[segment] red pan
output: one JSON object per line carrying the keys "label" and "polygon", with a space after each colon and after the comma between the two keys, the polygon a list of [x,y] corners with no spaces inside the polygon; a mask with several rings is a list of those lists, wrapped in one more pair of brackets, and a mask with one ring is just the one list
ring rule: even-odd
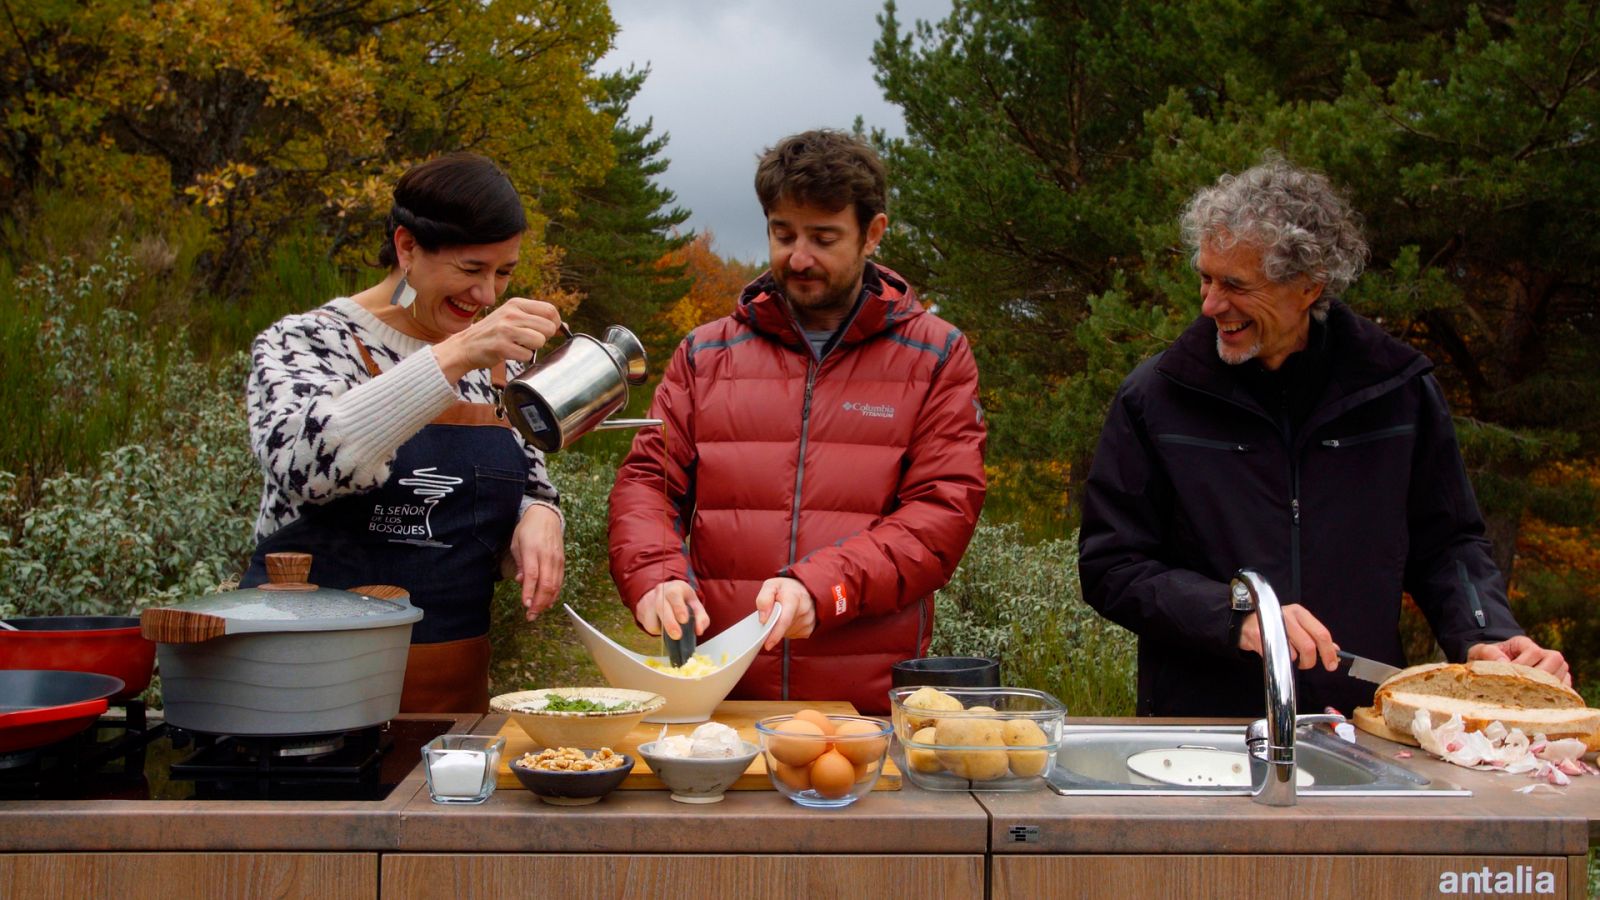
{"label": "red pan", "polygon": [[88,728],[107,707],[107,699],[124,689],[121,679],[102,674],[71,671],[37,670],[0,670],[0,754],[38,747],[62,740]]}
{"label": "red pan", "polygon": [[111,701],[120,702],[143,692],[150,682],[155,660],[156,645],[140,633],[138,617],[108,616],[46,616],[5,619],[16,631],[0,629],[0,669],[51,669],[101,673],[121,679],[125,686]]}

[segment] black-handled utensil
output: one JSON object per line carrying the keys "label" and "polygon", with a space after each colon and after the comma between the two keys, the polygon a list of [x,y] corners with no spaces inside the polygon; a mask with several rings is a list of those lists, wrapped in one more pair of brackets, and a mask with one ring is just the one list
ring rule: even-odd
{"label": "black-handled utensil", "polygon": [[675,639],[671,638],[663,626],[662,633],[666,656],[673,667],[681,667],[693,657],[697,648],[696,623],[693,607],[688,608],[688,621],[681,626],[682,637]]}

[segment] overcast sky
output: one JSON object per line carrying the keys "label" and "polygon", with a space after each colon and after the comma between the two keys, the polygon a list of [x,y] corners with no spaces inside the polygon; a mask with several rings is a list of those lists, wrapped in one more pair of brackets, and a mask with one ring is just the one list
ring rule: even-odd
{"label": "overcast sky", "polygon": [[[651,73],[630,107],[630,118],[637,122],[653,119],[654,133],[668,133],[669,170],[659,179],[693,215],[685,227],[712,231],[720,255],[764,263],[767,255],[763,218],[752,187],[756,157],[785,135],[817,127],[849,128],[858,114],[868,129],[879,127],[896,136],[905,133],[900,111],[882,98],[870,59],[882,2],[862,0],[611,0],[610,7],[619,29],[614,50],[601,61],[600,71],[648,65]],[[950,10],[950,0],[897,0],[897,16],[904,31],[916,19],[943,19]]]}

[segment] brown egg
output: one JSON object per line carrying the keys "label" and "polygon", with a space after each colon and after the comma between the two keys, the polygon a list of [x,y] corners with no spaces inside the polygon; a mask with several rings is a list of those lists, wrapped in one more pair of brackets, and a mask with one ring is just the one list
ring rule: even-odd
{"label": "brown egg", "polygon": [[[854,764],[861,765],[874,761],[882,756],[887,744],[887,737],[873,737],[834,741],[834,748]],[[882,730],[879,726],[864,721],[854,720],[844,720],[837,725],[836,736],[841,737],[852,735],[874,735]]]}
{"label": "brown egg", "polygon": [[855,770],[850,761],[836,751],[829,751],[817,757],[810,767],[810,777],[812,785],[819,795],[832,799],[842,798],[849,794],[855,780]]}
{"label": "brown egg", "polygon": [[[774,726],[774,730],[783,734],[769,737],[768,748],[774,758],[789,766],[806,766],[828,749],[828,745],[819,726],[806,720],[792,719]],[[782,735],[795,735],[790,738]]]}
{"label": "brown egg", "polygon": [[808,721],[818,726],[824,735],[831,735],[835,733],[835,723],[820,711],[808,708],[797,711],[793,716],[794,720]]}
{"label": "brown egg", "polygon": [[874,760],[863,764],[857,764],[853,765],[855,782],[858,783],[865,781],[872,777],[877,770],[878,766],[878,761]]}
{"label": "brown egg", "polygon": [[773,773],[778,780],[790,789],[798,792],[811,788],[811,782],[808,767],[792,767],[779,762],[774,765]]}

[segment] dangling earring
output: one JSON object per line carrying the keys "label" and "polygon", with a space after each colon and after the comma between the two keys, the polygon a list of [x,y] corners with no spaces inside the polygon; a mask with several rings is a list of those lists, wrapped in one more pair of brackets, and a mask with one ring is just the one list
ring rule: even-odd
{"label": "dangling earring", "polygon": [[[408,271],[403,273],[390,298],[390,305],[405,308],[410,308],[416,299],[417,291],[408,283]],[[416,315],[413,309],[412,314]]]}

